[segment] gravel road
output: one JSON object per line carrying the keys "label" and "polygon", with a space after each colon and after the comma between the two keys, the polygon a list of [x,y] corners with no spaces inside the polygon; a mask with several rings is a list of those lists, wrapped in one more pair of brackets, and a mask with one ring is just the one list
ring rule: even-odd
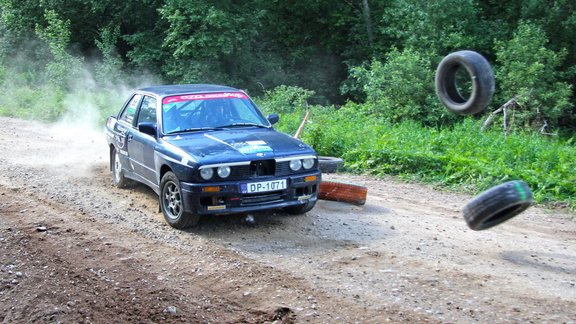
{"label": "gravel road", "polygon": [[485,231],[476,232],[468,229],[460,212],[470,195],[438,191],[428,186],[400,182],[391,178],[375,178],[342,174],[325,174],[323,179],[361,184],[368,187],[367,203],[363,206],[321,200],[312,211],[302,216],[273,212],[204,218],[196,228],[184,231],[175,230],[164,223],[154,192],[141,184],[120,190],[112,186],[103,132],[61,125],[50,125],[7,118],[0,118],[0,245],[0,323],[40,322],[108,323],[112,322],[167,323],[177,322],[228,323],[366,323],[399,322],[464,323],[576,323],[576,222],[573,214],[563,210],[549,210],[533,207],[506,223]]}

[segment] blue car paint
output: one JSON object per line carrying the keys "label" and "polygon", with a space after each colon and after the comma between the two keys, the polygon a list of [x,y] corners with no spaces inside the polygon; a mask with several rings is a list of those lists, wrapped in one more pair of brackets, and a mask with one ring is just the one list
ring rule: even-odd
{"label": "blue car paint", "polygon": [[[139,131],[136,121],[142,106],[142,98],[137,102],[136,114],[132,123],[120,119],[122,112],[129,107],[132,97],[127,100],[123,108],[117,116],[108,118],[106,133],[109,146],[119,152],[123,170],[126,177],[148,185],[159,195],[162,176],[168,171],[173,172],[180,181],[186,212],[197,214],[213,214],[236,213],[296,206],[316,201],[321,175],[318,167],[317,154],[311,147],[288,135],[277,131],[270,125],[264,125],[260,127],[246,126],[166,134],[162,134],[161,124],[162,108],[161,101],[167,96],[197,93],[206,93],[227,91],[241,92],[235,88],[207,85],[178,85],[145,88],[135,92],[143,96],[154,97],[157,103],[155,123],[147,123],[155,126],[156,137]],[[286,179],[287,188],[279,191],[266,192],[261,195],[241,193],[246,184]],[[221,179],[216,176],[208,181],[199,177],[199,168],[218,165],[230,165],[236,173],[229,179]],[[286,167],[290,159],[311,158],[315,158],[313,167],[307,170],[292,171]],[[205,192],[203,188],[219,186],[219,193]],[[259,168],[266,169],[266,174],[260,174]]]}

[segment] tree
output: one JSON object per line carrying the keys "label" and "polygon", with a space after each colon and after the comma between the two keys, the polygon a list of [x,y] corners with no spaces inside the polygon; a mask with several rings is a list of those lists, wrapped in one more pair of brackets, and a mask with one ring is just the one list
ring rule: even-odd
{"label": "tree", "polygon": [[520,23],[512,39],[508,42],[500,41],[496,42],[496,52],[498,65],[496,69],[496,76],[499,86],[497,100],[503,103],[514,97],[519,106],[514,115],[515,122],[522,127],[535,127],[540,128],[546,124],[552,127],[557,126],[560,119],[565,115],[570,113],[573,106],[570,99],[571,93],[571,86],[563,80],[560,70],[566,51],[556,52],[548,48],[548,40],[542,28],[531,22],[524,21]]}
{"label": "tree", "polygon": [[161,18],[168,22],[168,26],[162,47],[171,54],[168,64],[164,70],[170,77],[185,82],[229,83],[234,80],[230,77],[236,74],[236,70],[243,64],[250,64],[246,62],[238,62],[236,58],[245,52],[250,50],[249,46],[255,37],[260,24],[261,13],[256,9],[243,6],[231,1],[204,1],[168,0],[160,10]]}
{"label": "tree", "polygon": [[431,61],[417,51],[408,48],[401,51],[394,49],[388,53],[385,64],[375,59],[368,68],[358,67],[352,70],[352,74],[362,86],[367,98],[365,107],[368,113],[392,121],[413,120],[429,125],[438,125],[455,120],[454,116],[441,107],[436,97],[434,89],[434,72],[431,68]]}
{"label": "tree", "polygon": [[58,88],[65,88],[72,84],[70,82],[80,79],[83,69],[82,64],[82,60],[68,53],[67,49],[70,39],[71,32],[70,29],[70,21],[60,19],[57,13],[52,10],[46,10],[44,17],[46,21],[45,27],[39,24],[36,25],[36,33],[40,39],[44,40],[47,44],[54,59],[47,64],[46,69],[48,77],[52,84]]}
{"label": "tree", "polygon": [[491,40],[490,31],[485,29],[486,22],[481,18],[479,10],[474,0],[444,0],[438,1],[416,0],[393,0],[391,5],[385,11],[382,17],[380,32],[384,39],[391,39],[400,48],[411,48],[430,55],[438,55],[443,56],[455,50],[468,49],[473,49],[480,52],[488,52]]}

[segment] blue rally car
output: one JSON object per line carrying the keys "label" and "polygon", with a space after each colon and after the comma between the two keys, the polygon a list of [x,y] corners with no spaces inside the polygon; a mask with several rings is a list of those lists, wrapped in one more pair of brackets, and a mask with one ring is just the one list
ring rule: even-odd
{"label": "blue rally car", "polygon": [[272,209],[282,209],[291,214],[304,214],[315,206],[321,175],[316,152],[304,143],[286,134],[277,131],[271,126],[280,119],[276,113],[265,117],[245,92],[230,87],[214,85],[165,85],[144,88],[133,93],[117,116],[108,117],[106,128],[106,135],[110,151],[110,165],[114,185],[122,188],[132,179],[150,186],[159,196],[160,206],[166,221],[173,227],[180,229],[196,225],[201,215],[208,215],[249,212]]}

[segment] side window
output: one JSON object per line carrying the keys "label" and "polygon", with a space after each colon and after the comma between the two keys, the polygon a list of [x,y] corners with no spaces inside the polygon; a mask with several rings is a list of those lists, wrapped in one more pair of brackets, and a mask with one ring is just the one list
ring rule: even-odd
{"label": "side window", "polygon": [[153,97],[148,96],[144,96],[141,107],[138,117],[138,121],[137,123],[139,124],[143,122],[149,122],[156,123],[156,99]]}
{"label": "side window", "polygon": [[119,119],[124,121],[130,124],[133,124],[134,117],[136,113],[138,105],[142,96],[143,95],[137,94],[132,97],[132,98],[122,113]]}

